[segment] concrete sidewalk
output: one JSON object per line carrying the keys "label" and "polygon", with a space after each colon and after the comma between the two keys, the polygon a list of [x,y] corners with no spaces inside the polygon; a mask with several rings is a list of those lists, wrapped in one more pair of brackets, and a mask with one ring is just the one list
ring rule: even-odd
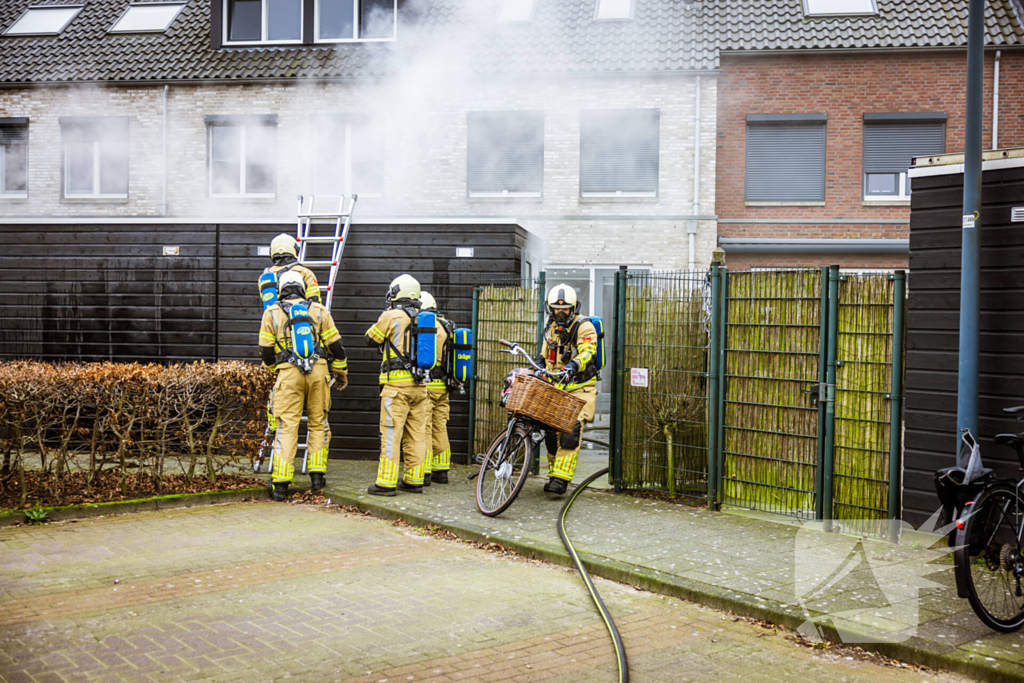
{"label": "concrete sidewalk", "polygon": [[[574,505],[567,523],[568,534],[593,574],[656,592],[776,622],[813,636],[816,630],[827,638],[856,644],[906,661],[963,672],[978,679],[1024,681],[1024,634],[993,633],[977,619],[966,600],[956,598],[951,560],[922,548],[895,547],[888,543],[819,532],[808,527],[732,514],[716,513],[672,503],[595,490],[582,495]],[[391,519],[401,517],[416,525],[438,524],[467,539],[495,542],[522,554],[565,565],[570,561],[556,534],[555,519],[565,499],[542,492],[542,479],[531,478],[512,507],[498,518],[487,518],[476,510],[473,481],[466,480],[471,468],[453,467],[450,485],[432,485],[423,493],[384,498],[367,495],[366,488],[375,478],[376,462],[330,461],[327,492],[334,503],[353,505]],[[823,582],[849,556],[854,567],[843,579]]]}

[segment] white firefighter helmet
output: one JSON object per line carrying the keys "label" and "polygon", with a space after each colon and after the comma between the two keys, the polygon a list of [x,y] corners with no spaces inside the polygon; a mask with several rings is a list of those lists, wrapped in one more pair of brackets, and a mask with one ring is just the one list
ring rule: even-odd
{"label": "white firefighter helmet", "polygon": [[572,287],[563,283],[554,286],[549,290],[547,298],[547,306],[549,314],[560,324],[565,324],[575,316],[579,309],[579,304],[576,292]]}
{"label": "white firefighter helmet", "polygon": [[421,293],[420,283],[415,278],[408,274],[402,274],[393,280],[390,284],[386,298],[389,303],[393,301],[405,299],[414,300],[419,300]]}
{"label": "white firefighter helmet", "polygon": [[297,259],[297,242],[295,238],[288,234],[282,233],[277,236],[271,241],[270,250],[270,255],[272,259],[281,254],[290,254]]}
{"label": "white firefighter helmet", "polygon": [[277,285],[279,296],[283,296],[287,287],[291,286],[293,290],[301,296],[305,296],[306,287],[305,282],[301,274],[297,272],[289,270],[280,277]]}
{"label": "white firefighter helmet", "polygon": [[436,299],[429,293],[425,291],[421,291],[420,296],[421,310],[429,310],[436,311],[437,309]]}

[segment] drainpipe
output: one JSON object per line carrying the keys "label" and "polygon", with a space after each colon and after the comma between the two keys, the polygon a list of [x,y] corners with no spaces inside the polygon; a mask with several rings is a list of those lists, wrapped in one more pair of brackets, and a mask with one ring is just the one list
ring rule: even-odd
{"label": "drainpipe", "polygon": [[168,210],[168,200],[167,196],[168,186],[168,101],[169,85],[164,85],[162,99],[162,183],[161,206],[161,215],[166,217]]}
{"label": "drainpipe", "polygon": [[1000,65],[1001,51],[996,51],[994,65],[994,79],[993,102],[992,127],[992,150],[998,149],[998,134],[999,112]]}
{"label": "drainpipe", "polygon": [[[700,215],[699,201],[700,181],[700,146],[701,124],[701,77],[697,75],[695,93],[695,125],[694,140],[693,203],[692,212],[694,216]],[[695,245],[695,239],[697,231],[697,221],[687,221],[688,244],[689,248],[688,270],[694,271],[696,262]]]}

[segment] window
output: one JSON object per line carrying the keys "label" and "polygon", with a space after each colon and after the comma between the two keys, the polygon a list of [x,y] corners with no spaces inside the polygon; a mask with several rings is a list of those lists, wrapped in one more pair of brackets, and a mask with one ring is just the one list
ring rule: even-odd
{"label": "window", "polygon": [[395,37],[397,13],[397,0],[316,0],[316,38],[318,42],[330,42],[360,40],[391,40]]}
{"label": "window", "polygon": [[31,7],[26,10],[4,34],[9,36],[24,35],[55,35],[60,33],[75,17],[82,9],[81,5],[74,6],[61,6]]}
{"label": "window", "polygon": [[825,197],[825,146],[826,114],[767,115],[747,115],[745,178],[745,200],[749,202],[823,202]]}
{"label": "window", "polygon": [[28,118],[0,118],[0,197],[16,198],[27,196],[28,136]]}
{"label": "window", "polygon": [[863,158],[864,201],[895,200],[904,200],[910,197],[910,183],[907,172],[914,157],[945,154],[945,125],[946,115],[942,113],[900,113],[896,114],[864,114]]}
{"label": "window", "polygon": [[876,14],[875,0],[804,0],[804,7],[806,15],[810,16],[825,15],[843,15]]}
{"label": "window", "polygon": [[504,22],[525,22],[531,19],[534,7],[534,0],[503,0],[498,19]]}
{"label": "window", "polygon": [[630,19],[632,10],[632,0],[597,0],[597,9],[596,18],[600,20],[619,19],[617,20]]}
{"label": "window", "polygon": [[298,43],[302,42],[303,0],[224,0],[226,4],[226,31],[225,40],[229,43],[256,43],[261,42]]}
{"label": "window", "polygon": [[634,110],[594,110],[581,112],[580,167],[580,184],[581,196],[656,196],[658,191],[659,157],[659,132],[660,112],[656,109],[638,109]]}
{"label": "window", "polygon": [[128,194],[129,117],[104,116],[100,117],[63,117],[59,119],[63,137],[64,196],[68,198],[125,198]]}
{"label": "window", "polygon": [[351,115],[316,115],[312,117],[314,136],[314,192],[318,194],[339,195],[382,196],[384,183],[383,166],[384,127],[365,116]]}
{"label": "window", "polygon": [[211,197],[240,197],[273,198],[276,192],[276,115],[242,115],[238,116],[205,116],[208,129],[209,193]]}
{"label": "window", "polygon": [[467,187],[470,196],[517,196],[538,197],[542,194],[544,158],[544,112],[528,111],[505,111],[501,112],[469,112],[468,119]]}
{"label": "window", "polygon": [[110,30],[110,32],[140,33],[145,32],[165,32],[184,6],[184,3],[147,3],[130,5]]}

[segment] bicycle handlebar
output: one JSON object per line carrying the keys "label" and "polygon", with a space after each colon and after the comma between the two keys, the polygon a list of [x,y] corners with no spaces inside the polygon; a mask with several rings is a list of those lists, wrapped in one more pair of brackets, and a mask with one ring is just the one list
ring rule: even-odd
{"label": "bicycle handlebar", "polygon": [[549,378],[556,379],[564,379],[567,373],[564,369],[557,372],[552,372],[536,363],[527,351],[520,346],[519,344],[502,339],[498,339],[500,344],[509,348],[509,354],[521,356],[526,359],[535,370],[540,373]]}

